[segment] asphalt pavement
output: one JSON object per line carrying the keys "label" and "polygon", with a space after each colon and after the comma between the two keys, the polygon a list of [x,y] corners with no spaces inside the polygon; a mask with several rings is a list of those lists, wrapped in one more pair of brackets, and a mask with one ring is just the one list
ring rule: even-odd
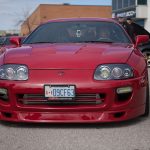
{"label": "asphalt pavement", "polygon": [[[94,124],[36,124],[18,123],[0,122],[0,150],[150,150],[150,115],[148,118],[144,118],[140,117],[133,120],[122,122],[116,123]],[[149,70],[149,77],[150,75],[150,68]]]}

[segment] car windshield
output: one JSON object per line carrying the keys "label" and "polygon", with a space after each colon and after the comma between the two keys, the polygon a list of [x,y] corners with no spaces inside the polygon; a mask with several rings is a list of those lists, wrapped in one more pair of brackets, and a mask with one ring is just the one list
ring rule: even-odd
{"label": "car windshield", "polygon": [[123,29],[117,24],[112,22],[100,21],[66,21],[64,22],[50,22],[46,24],[44,24],[40,26],[33,32],[28,36],[24,42],[24,44],[47,43],[85,43],[92,42],[120,43],[131,43],[131,42]]}

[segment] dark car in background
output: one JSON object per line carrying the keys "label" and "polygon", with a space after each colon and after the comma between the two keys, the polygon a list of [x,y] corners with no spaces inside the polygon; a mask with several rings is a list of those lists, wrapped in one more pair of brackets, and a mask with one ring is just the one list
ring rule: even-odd
{"label": "dark car in background", "polygon": [[5,38],[4,37],[0,37],[0,46],[3,45]]}
{"label": "dark car in background", "polygon": [[[13,48],[17,46],[15,45],[10,42],[10,39],[18,36],[3,36],[4,37],[0,37],[0,48],[2,47],[9,48]],[[21,36],[19,36],[20,38],[21,39],[21,43],[24,41],[25,37]]]}
{"label": "dark car in background", "polygon": [[[139,44],[139,48],[141,51],[145,56],[147,60],[148,66],[149,68],[150,66],[150,39],[148,42],[144,43],[143,42],[140,46]],[[139,25],[135,23],[134,24],[135,30],[135,34],[138,35],[149,35],[150,38],[150,33],[142,27]]]}

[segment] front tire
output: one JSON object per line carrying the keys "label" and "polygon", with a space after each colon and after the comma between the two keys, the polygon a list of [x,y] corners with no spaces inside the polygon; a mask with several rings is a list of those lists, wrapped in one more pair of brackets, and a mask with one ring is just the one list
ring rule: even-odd
{"label": "front tire", "polygon": [[149,53],[146,51],[144,51],[143,54],[145,57],[147,61],[147,66],[150,67],[150,53]]}

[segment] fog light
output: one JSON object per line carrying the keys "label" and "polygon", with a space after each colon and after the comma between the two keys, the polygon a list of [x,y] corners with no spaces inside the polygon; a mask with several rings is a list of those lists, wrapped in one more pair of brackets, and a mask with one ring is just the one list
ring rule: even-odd
{"label": "fog light", "polygon": [[7,95],[7,89],[1,88],[0,89],[0,94]]}
{"label": "fog light", "polygon": [[1,88],[0,89],[0,100],[7,101],[8,101],[8,93],[7,89]]}
{"label": "fog light", "polygon": [[122,88],[117,88],[117,94],[132,93],[131,92],[133,91],[132,87],[120,87]]}

